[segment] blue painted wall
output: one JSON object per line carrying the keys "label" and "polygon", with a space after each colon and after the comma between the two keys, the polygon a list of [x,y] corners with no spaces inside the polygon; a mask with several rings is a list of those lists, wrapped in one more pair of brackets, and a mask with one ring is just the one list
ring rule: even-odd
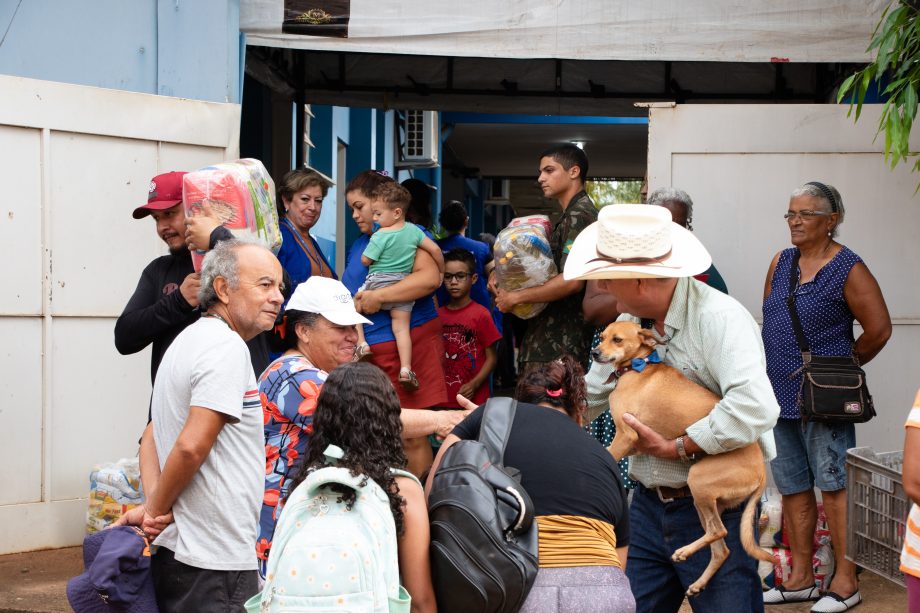
{"label": "blue painted wall", "polygon": [[[379,112],[373,109],[359,108],[352,108],[350,112],[349,135],[350,139],[346,157],[346,174],[343,187],[356,175],[366,170],[376,168],[378,151],[377,142]],[[346,202],[341,202],[337,209],[338,213],[345,216],[345,245],[349,249],[360,233],[356,224],[350,219],[351,212]]]}
{"label": "blue painted wall", "polygon": [[240,103],[241,39],[239,31],[239,0],[95,0],[89,3],[70,0],[0,0],[0,38],[6,33],[0,46],[0,73],[53,81],[220,102]]}
{"label": "blue painted wall", "polygon": [[[307,164],[311,167],[335,179],[334,175],[336,138],[333,128],[334,107],[328,106],[311,105],[313,117],[310,123],[310,138],[315,146],[309,150]],[[326,258],[335,266],[335,190],[333,186],[328,192],[323,204],[323,210],[319,219],[311,232],[316,239]],[[336,271],[340,276],[342,271]]]}

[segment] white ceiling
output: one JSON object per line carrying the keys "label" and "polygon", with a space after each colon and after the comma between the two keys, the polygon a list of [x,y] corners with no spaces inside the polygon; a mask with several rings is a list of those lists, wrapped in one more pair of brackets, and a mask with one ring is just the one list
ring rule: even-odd
{"label": "white ceiling", "polygon": [[585,151],[589,159],[589,176],[621,178],[643,177],[645,173],[648,133],[648,125],[604,125],[588,124],[566,125],[500,124],[457,124],[444,144],[465,168],[478,169],[479,176],[500,177],[532,178],[536,176],[540,152],[554,144],[562,142],[583,141]]}

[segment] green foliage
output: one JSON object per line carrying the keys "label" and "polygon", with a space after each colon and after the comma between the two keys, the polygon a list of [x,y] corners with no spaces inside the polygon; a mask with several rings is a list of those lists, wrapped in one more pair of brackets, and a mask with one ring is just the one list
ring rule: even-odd
{"label": "green foliage", "polygon": [[838,103],[849,97],[850,113],[858,120],[867,91],[872,84],[881,82],[883,77],[888,77],[888,84],[880,93],[887,98],[879,122],[878,133],[885,132],[885,159],[893,168],[900,162],[914,158],[913,171],[920,170],[920,154],[909,149],[909,137],[918,108],[918,98],[917,89],[920,84],[920,14],[912,2],[896,1],[886,8],[875,30],[867,52],[877,51],[875,60],[843,82],[838,93]]}
{"label": "green foliage", "polygon": [[586,182],[586,190],[589,196],[598,208],[611,204],[628,203],[640,203],[640,192],[642,184],[642,180],[627,180],[623,181],[611,180],[590,180]]}

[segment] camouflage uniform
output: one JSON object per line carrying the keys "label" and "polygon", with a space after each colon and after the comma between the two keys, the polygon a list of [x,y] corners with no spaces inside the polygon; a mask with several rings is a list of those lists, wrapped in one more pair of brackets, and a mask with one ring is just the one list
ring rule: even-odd
{"label": "camouflage uniform", "polygon": [[[594,327],[584,321],[582,314],[582,304],[584,289],[564,298],[551,303],[539,314],[528,321],[528,326],[519,351],[520,373],[540,363],[549,362],[566,353],[573,355],[586,369],[588,361]],[[550,240],[550,244],[558,271],[562,274],[565,262],[577,235],[588,226],[597,220],[598,211],[584,190],[574,196],[555,225]]]}

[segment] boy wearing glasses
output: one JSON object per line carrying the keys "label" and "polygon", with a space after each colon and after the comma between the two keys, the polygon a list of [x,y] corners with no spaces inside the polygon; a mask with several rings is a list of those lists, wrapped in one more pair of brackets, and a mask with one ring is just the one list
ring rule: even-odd
{"label": "boy wearing glasses", "polygon": [[455,398],[459,394],[469,399],[476,404],[481,404],[491,396],[488,379],[497,361],[495,345],[502,337],[496,327],[488,310],[470,298],[471,289],[477,280],[475,256],[465,249],[453,249],[444,255],[445,264],[444,287],[449,297],[449,302],[438,310],[443,327],[443,336],[445,349],[444,368],[448,393],[448,407],[460,407]]}

